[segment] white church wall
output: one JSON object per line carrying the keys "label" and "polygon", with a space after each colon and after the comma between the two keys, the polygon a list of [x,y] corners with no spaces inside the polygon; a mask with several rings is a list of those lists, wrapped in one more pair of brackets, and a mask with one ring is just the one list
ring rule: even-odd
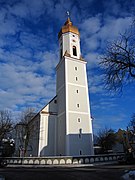
{"label": "white church wall", "polygon": [[65,64],[64,60],[60,60],[62,61],[57,65],[56,71],[57,69],[57,79],[56,83],[57,99],[57,103],[58,101],[57,105],[57,109],[58,115],[59,115],[65,112],[65,103],[66,99],[65,94]]}
{"label": "white church wall", "polygon": [[55,155],[56,147],[56,142],[55,144],[56,139],[56,135],[57,131],[56,126],[58,125],[56,124],[57,118],[57,99],[55,96],[49,103],[49,104],[44,107],[40,113],[40,137],[38,156],[50,156]]}
{"label": "white church wall", "polygon": [[39,140],[40,138],[39,145],[38,156],[43,156],[44,154],[43,150],[45,146],[46,148],[47,144],[47,140],[48,128],[48,115],[46,115],[40,114],[40,128],[39,135],[40,133]]}
{"label": "white church wall", "polygon": [[68,153],[71,155],[87,155],[94,154],[91,151],[91,147],[93,143],[92,140],[92,132],[90,126],[91,128],[91,121],[89,117],[89,114],[77,113],[73,113],[73,112],[68,114],[68,128],[67,132],[68,146]]}
{"label": "white church wall", "polygon": [[64,35],[63,33],[62,40],[64,42],[65,41],[67,43],[63,43],[62,44],[63,48],[62,46],[63,50],[63,57],[66,51],[69,53],[70,53],[70,44],[69,37],[69,33],[65,33]]}
{"label": "white church wall", "polygon": [[86,134],[88,133],[84,133],[80,136],[82,137],[79,137],[79,134],[71,134],[71,133],[67,135],[67,137],[68,141],[66,142],[69,142],[68,146],[68,150],[67,155],[75,156],[84,155],[91,155],[93,154],[92,145],[93,141],[92,143],[92,137],[91,139],[92,134],[90,133]]}
{"label": "white church wall", "polygon": [[81,85],[82,86],[86,86],[85,78],[84,78],[85,76],[84,67],[86,63],[84,61],[78,60],[74,60],[70,58],[68,58],[67,63],[67,71],[70,72],[66,75],[68,75],[67,78],[68,83],[77,84]]}
{"label": "white church wall", "polygon": [[82,133],[89,133],[90,131],[90,123],[89,114],[87,113],[88,114],[76,113],[70,113],[68,114],[69,120],[69,128],[67,132],[67,134],[71,133],[72,134],[79,134],[79,130],[80,128],[82,129]]}
{"label": "white church wall", "polygon": [[57,147],[57,155],[66,155],[65,152],[65,142],[66,126],[66,110],[65,112],[66,106],[66,96],[65,92],[66,94],[65,83],[65,62],[64,57],[59,63],[57,66],[56,71],[57,69],[57,85],[56,89],[57,93],[57,100],[58,104],[57,108],[58,112],[57,123],[57,143],[56,141]]}
{"label": "white church wall", "polygon": [[77,113],[75,113],[71,112],[73,113],[68,113],[68,123],[67,138],[68,154],[73,155],[88,155],[93,154],[93,150],[92,146],[93,142],[92,132],[91,121],[89,117],[89,114]]}
{"label": "white church wall", "polygon": [[64,113],[60,115],[57,120],[58,122],[57,121],[58,125],[57,123],[58,130],[57,139],[57,155],[67,155],[65,154],[65,150],[66,146],[65,148],[66,135],[65,132],[66,134],[66,125],[65,118],[66,114]]}
{"label": "white church wall", "polygon": [[[63,43],[63,55],[64,55],[66,51],[72,56],[70,57],[78,58],[79,60],[80,56],[80,53],[81,55],[80,50],[80,39],[78,35],[71,32],[67,32],[69,33],[66,33],[62,35],[63,39],[62,38],[63,42],[67,42],[65,43]],[[75,46],[77,51],[77,56],[74,56],[73,53],[73,46]]]}
{"label": "white church wall", "polygon": [[87,113],[89,112],[87,98],[86,98],[87,96],[86,89],[85,87],[70,85],[69,83],[68,88],[68,103],[69,111],[74,111]]}
{"label": "white church wall", "polygon": [[[86,62],[68,57],[65,56],[63,60],[62,58],[60,65],[59,63],[59,68],[57,68],[57,79],[61,79],[61,75],[60,71],[65,73],[65,81],[63,85],[61,82],[61,86],[60,89],[57,85],[58,91],[57,90],[58,111],[58,154],[56,155],[80,155],[82,154],[87,155],[94,154],[90,151],[92,151],[92,127],[91,123],[89,105],[88,90],[86,73],[85,72],[86,70],[85,65],[86,67]],[[83,123],[79,124],[75,123],[77,120],[77,116],[80,115]],[[84,138],[81,140],[79,139],[80,135],[79,133],[80,129],[82,130],[81,135]],[[76,81],[76,77],[78,78]],[[79,108],[78,106],[79,103]]]}
{"label": "white church wall", "polygon": [[41,116],[40,136],[39,152],[39,156],[51,156],[55,155],[55,142],[56,130],[55,125],[56,127],[56,116],[54,115],[48,115],[50,116],[43,114]]}
{"label": "white church wall", "polygon": [[52,112],[57,113],[57,97],[56,96],[40,111],[43,112],[47,113]]}
{"label": "white church wall", "polygon": [[62,87],[63,89],[63,85],[65,85],[64,81],[65,83],[65,66],[64,68],[65,64],[63,61],[60,61],[56,68],[57,73],[56,80],[56,89],[57,93],[56,91],[57,94],[61,89]]}
{"label": "white church wall", "polygon": [[65,87],[63,87],[59,92],[57,95],[57,99],[58,105],[57,110],[58,108],[58,113],[59,115],[65,112],[65,103],[66,99],[65,98]]}
{"label": "white church wall", "polygon": [[[70,32],[70,36],[71,48],[72,48],[71,51],[72,55],[74,58],[78,58],[79,59],[81,54],[80,49],[80,37],[78,35],[71,33]],[[75,46],[77,50],[77,57],[73,55],[73,46]]]}
{"label": "white church wall", "polygon": [[[93,150],[92,145],[93,147],[92,127],[90,115],[89,102],[88,88],[86,72],[86,62],[68,57],[66,57],[66,79],[66,154],[69,155],[88,155],[93,154]],[[77,122],[79,117],[80,119],[80,123]]]}

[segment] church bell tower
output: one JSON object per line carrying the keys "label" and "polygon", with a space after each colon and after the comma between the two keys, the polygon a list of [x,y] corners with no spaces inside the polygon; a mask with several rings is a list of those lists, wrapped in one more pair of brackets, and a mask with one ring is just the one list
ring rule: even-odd
{"label": "church bell tower", "polygon": [[56,73],[57,77],[56,82],[57,108],[58,112],[57,121],[57,131],[56,154],[59,155],[73,156],[77,155],[93,155],[93,140],[92,125],[92,121],[90,113],[90,108],[88,88],[86,68],[86,61],[82,58],[81,54],[80,45],[80,34],[78,28],[73,25],[69,17],[68,18],[65,23],[62,27],[58,35],[59,41],[60,59],[58,64],[56,68]]}

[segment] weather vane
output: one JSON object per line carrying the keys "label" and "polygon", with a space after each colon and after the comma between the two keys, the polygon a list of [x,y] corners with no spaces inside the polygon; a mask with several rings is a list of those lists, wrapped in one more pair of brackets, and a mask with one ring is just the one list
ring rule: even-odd
{"label": "weather vane", "polygon": [[68,17],[70,16],[70,12],[68,10],[66,13]]}

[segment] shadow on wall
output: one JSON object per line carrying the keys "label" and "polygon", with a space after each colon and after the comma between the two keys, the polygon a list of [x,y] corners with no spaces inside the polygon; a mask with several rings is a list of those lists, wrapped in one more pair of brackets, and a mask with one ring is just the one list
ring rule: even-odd
{"label": "shadow on wall", "polygon": [[52,144],[52,139],[51,139],[49,134],[48,138],[48,142],[47,146],[46,146],[42,149],[40,154],[42,155],[40,156],[46,156],[44,155],[51,156],[55,156],[53,155],[62,156],[71,156],[88,155],[92,155],[94,154],[93,149],[92,135],[90,134],[81,134],[81,137],[80,134],[71,134],[66,136],[65,135],[65,139],[66,139],[68,143],[69,141],[69,146],[67,148],[67,153],[65,150],[65,153],[57,152],[57,154],[54,154],[52,150],[51,151],[51,147],[54,147],[50,144]]}

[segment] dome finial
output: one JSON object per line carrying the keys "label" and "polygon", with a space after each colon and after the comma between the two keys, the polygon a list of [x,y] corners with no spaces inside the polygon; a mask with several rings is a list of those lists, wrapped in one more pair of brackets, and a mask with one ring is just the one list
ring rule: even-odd
{"label": "dome finial", "polygon": [[67,17],[68,17],[65,23],[65,25],[72,25],[72,23],[70,19],[70,12],[68,11],[66,11]]}
{"label": "dome finial", "polygon": [[63,25],[58,35],[59,39],[61,35],[65,33],[70,32],[74,33],[78,35],[80,35],[80,34],[77,27],[73,26],[72,22],[71,21],[69,15],[70,17],[70,15],[69,11],[66,11],[66,13],[68,17],[65,23],[64,22],[64,27]]}
{"label": "dome finial", "polygon": [[66,11],[67,16],[69,19],[70,15],[70,12],[68,11]]}

